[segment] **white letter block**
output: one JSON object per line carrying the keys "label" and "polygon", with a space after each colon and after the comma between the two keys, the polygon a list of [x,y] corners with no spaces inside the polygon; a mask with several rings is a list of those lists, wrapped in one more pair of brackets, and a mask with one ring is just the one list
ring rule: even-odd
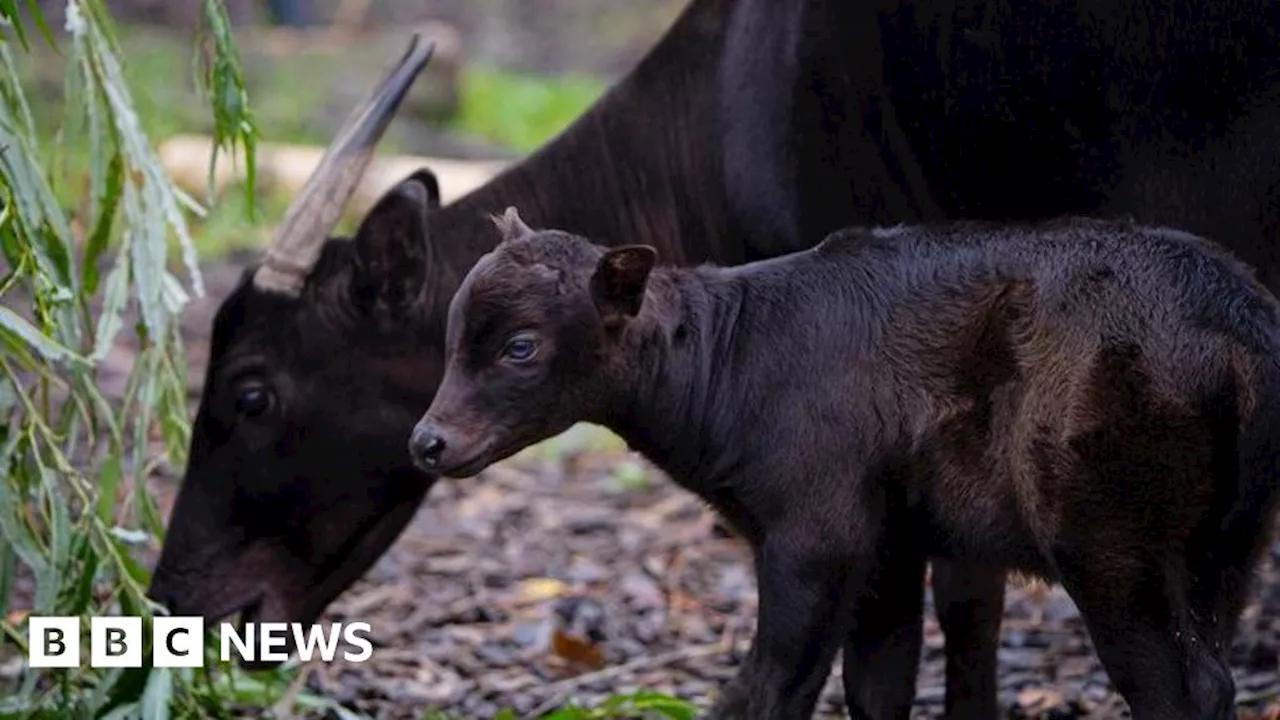
{"label": "white letter block", "polygon": [[33,668],[70,668],[79,667],[80,623],[78,617],[39,616],[29,616],[28,623],[29,666]]}
{"label": "white letter block", "polygon": [[190,617],[174,617],[156,616],[153,621],[153,666],[158,667],[202,667],[204,660],[204,641],[205,637],[203,618],[198,616]]}
{"label": "white letter block", "polygon": [[90,644],[91,650],[91,667],[142,667],[142,647],[144,643],[144,635],[141,617],[92,617],[91,622]]}

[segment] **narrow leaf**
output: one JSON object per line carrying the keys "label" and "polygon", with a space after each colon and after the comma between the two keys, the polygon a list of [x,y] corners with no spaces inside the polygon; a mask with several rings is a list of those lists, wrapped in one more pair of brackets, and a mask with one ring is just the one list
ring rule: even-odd
{"label": "narrow leaf", "polygon": [[124,258],[119,258],[107,278],[103,300],[103,304],[98,320],[94,340],[94,346],[90,359],[95,364],[101,362],[110,351],[119,332],[123,326],[122,313],[128,299],[129,266]]}
{"label": "narrow leaf", "polygon": [[9,23],[23,48],[24,51],[29,52],[29,46],[22,25],[21,20],[18,16],[17,6],[15,0],[0,0],[0,16],[3,16]]}
{"label": "narrow leaf", "polygon": [[0,330],[6,335],[9,342],[24,344],[48,360],[54,362],[68,362],[82,364],[87,364],[86,360],[47,336],[25,319],[7,307],[0,305]]}
{"label": "narrow leaf", "polygon": [[9,608],[17,570],[17,557],[12,547],[4,538],[0,537],[0,612],[7,612]]}
{"label": "narrow leaf", "polygon": [[120,456],[112,454],[104,463],[100,470],[99,483],[98,516],[105,523],[114,524],[118,489],[123,476],[122,460]]}
{"label": "narrow leaf", "polygon": [[93,230],[86,243],[82,265],[84,289],[87,294],[92,294],[97,291],[99,276],[97,265],[98,260],[108,243],[122,194],[124,179],[124,161],[119,152],[114,152],[107,166],[103,195],[96,199],[98,206],[98,216]]}
{"label": "narrow leaf", "polygon": [[17,495],[9,482],[1,482],[0,487],[0,533],[26,565],[37,573],[42,569],[46,561],[29,527],[19,516],[25,505]]}
{"label": "narrow leaf", "polygon": [[26,0],[26,4],[30,15],[49,47],[57,51],[57,45],[51,30],[46,21],[43,11],[36,0]]}
{"label": "narrow leaf", "polygon": [[73,615],[79,615],[88,611],[94,599],[94,589],[98,570],[100,566],[100,556],[84,534],[79,536],[79,547],[76,556],[80,572],[79,579],[75,585],[67,612]]}
{"label": "narrow leaf", "polygon": [[170,705],[173,699],[173,677],[171,668],[153,668],[149,677],[140,704],[140,714],[141,720],[170,720]]}

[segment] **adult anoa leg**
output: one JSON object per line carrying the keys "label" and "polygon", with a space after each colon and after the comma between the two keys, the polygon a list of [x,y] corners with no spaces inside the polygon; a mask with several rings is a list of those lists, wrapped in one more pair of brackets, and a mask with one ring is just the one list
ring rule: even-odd
{"label": "adult anoa leg", "polygon": [[997,656],[1003,610],[1006,572],[1001,569],[971,564],[956,560],[934,560],[932,564],[932,582],[936,611],[945,642],[946,674],[945,717],[949,720],[995,720],[1000,716],[997,695]]}
{"label": "adult anoa leg", "polygon": [[850,717],[856,720],[908,720],[914,699],[922,638],[923,607],[922,602],[925,562],[924,553],[913,552],[882,559],[868,582],[869,590],[852,600],[848,610],[854,623],[844,638],[842,669],[846,703]]}

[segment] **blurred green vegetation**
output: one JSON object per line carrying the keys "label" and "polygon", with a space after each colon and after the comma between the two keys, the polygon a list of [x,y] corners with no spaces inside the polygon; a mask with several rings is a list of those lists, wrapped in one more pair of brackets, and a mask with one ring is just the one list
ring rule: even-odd
{"label": "blurred green vegetation", "polygon": [[[684,700],[651,691],[642,690],[632,693],[622,693],[614,695],[595,705],[585,706],[574,703],[569,703],[538,716],[539,720],[693,720],[697,715],[697,708]],[[461,720],[451,714],[429,711],[423,715],[423,720]],[[511,709],[503,709],[492,720],[518,720],[521,716]]]}
{"label": "blurred green vegetation", "polygon": [[[535,150],[570,123],[604,92],[606,85],[599,79],[582,75],[551,77],[512,72],[480,64],[466,64],[461,72],[458,110],[442,127],[463,137],[470,137],[523,154]],[[331,139],[325,116],[342,118],[349,108],[330,95],[337,80],[350,73],[350,54],[309,51],[265,57],[241,41],[245,81],[261,141],[324,145]],[[189,37],[155,28],[120,26],[117,31],[125,54],[125,75],[136,92],[136,109],[144,131],[157,144],[178,133],[209,133],[213,126],[207,103],[197,92],[191,61],[195,46]],[[192,220],[192,232],[202,259],[208,260],[232,250],[260,247],[265,240],[265,227],[282,216],[291,197],[268,187],[255,193],[255,213],[251,218],[244,189],[233,186],[216,198],[197,197],[209,210],[208,216]],[[52,141],[63,112],[64,65],[47,47],[31,47],[40,62],[23,63],[21,81],[28,94],[35,123],[45,142]],[[57,149],[51,161],[63,163],[68,177],[88,177],[89,149],[85,142],[59,142],[46,145]],[[83,186],[73,182],[55,189],[67,210],[83,199]],[[379,148],[382,153],[405,152],[404,143],[392,130]],[[353,92],[347,102],[353,102],[362,92]]]}
{"label": "blurred green vegetation", "polygon": [[602,94],[606,86],[599,79],[582,75],[568,75],[553,79],[533,75],[519,74],[482,66],[464,68],[459,111],[451,126],[454,130],[526,153],[536,149],[575,119]]}
{"label": "blurred green vegetation", "polygon": [[[144,595],[151,577],[132,546],[161,538],[164,529],[155,500],[141,481],[162,460],[183,464],[189,438],[185,368],[178,318],[192,291],[203,288],[182,198],[164,172],[137,118],[133,89],[121,69],[121,46],[106,8],[96,0],[67,1],[67,37],[57,44],[33,1],[28,27],[13,2],[0,2],[0,154],[0,350],[0,661],[9,670],[0,681],[0,718],[224,718],[235,700],[208,677],[169,668],[41,668],[18,662],[28,647],[27,616],[84,617],[137,614],[147,623],[158,609]],[[224,8],[219,0],[205,0],[207,81],[218,88],[204,107],[214,136],[251,149],[256,141]],[[100,387],[97,369],[125,328],[124,309],[132,301],[140,312],[132,331],[139,347],[120,398]],[[62,58],[55,96],[34,116],[27,97],[40,95],[54,45]],[[38,28],[47,45],[29,43],[23,33]]]}

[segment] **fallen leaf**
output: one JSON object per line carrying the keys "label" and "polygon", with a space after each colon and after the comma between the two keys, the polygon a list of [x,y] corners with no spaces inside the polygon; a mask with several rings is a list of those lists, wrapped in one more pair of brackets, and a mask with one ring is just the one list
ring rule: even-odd
{"label": "fallen leaf", "polygon": [[605,664],[603,654],[598,647],[588,642],[558,630],[552,636],[552,650],[558,656],[572,663],[588,667],[594,670],[602,668]]}
{"label": "fallen leaf", "polygon": [[1017,704],[1025,710],[1043,710],[1060,707],[1065,703],[1062,695],[1054,690],[1043,688],[1025,688],[1017,693]]}
{"label": "fallen leaf", "polygon": [[569,587],[562,581],[552,578],[529,578],[520,582],[517,593],[520,603],[534,603],[556,598],[563,596],[569,591]]}

